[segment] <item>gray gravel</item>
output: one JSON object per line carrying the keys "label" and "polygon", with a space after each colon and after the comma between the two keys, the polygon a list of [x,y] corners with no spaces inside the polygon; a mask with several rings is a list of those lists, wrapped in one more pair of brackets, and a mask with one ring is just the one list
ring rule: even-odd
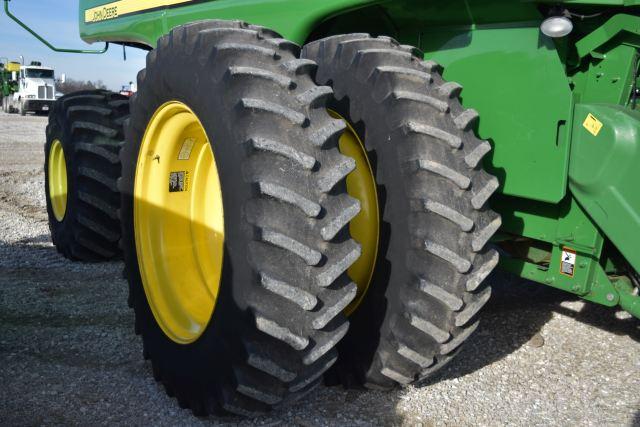
{"label": "gray gravel", "polygon": [[194,424],[297,425],[640,425],[640,322],[626,314],[573,299],[567,295],[498,273],[490,278],[497,288],[479,329],[461,353],[430,385],[387,393],[322,387],[307,398],[305,403],[255,420],[198,418],[183,410],[152,379],[149,365],[142,360],[140,342],[133,333],[133,317],[126,303],[126,283],[121,279],[119,263],[93,264],[70,263],[57,254],[50,242],[45,212],[42,169],[45,117],[23,116],[0,114],[0,330],[0,425],[64,424],[128,424],[189,425]]}

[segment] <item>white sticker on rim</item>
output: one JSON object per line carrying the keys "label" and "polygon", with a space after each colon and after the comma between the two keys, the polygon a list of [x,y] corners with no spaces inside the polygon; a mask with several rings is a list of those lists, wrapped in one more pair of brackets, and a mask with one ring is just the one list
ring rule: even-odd
{"label": "white sticker on rim", "polygon": [[196,141],[194,138],[186,138],[183,142],[178,156],[178,160],[189,160],[191,153]]}

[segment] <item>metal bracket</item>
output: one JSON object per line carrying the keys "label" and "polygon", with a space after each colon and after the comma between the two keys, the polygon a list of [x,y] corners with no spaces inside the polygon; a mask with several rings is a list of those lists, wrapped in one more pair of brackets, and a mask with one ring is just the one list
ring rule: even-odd
{"label": "metal bracket", "polygon": [[584,37],[576,43],[576,48],[580,59],[584,58],[589,55],[597,59],[604,59],[604,55],[596,50],[609,41],[623,34],[627,33],[628,36],[623,43],[636,47],[640,47],[640,18],[635,16],[624,14],[619,14],[612,17],[596,30]]}
{"label": "metal bracket", "polygon": [[104,53],[108,50],[109,46],[109,42],[105,42],[104,48],[100,50],[82,49],[76,49],[58,48],[54,46],[37,33],[24,23],[18,18],[10,12],[9,7],[9,0],[4,0],[4,9],[8,17],[14,21],[19,25],[52,50],[57,52],[70,53],[95,54],[100,54]]}

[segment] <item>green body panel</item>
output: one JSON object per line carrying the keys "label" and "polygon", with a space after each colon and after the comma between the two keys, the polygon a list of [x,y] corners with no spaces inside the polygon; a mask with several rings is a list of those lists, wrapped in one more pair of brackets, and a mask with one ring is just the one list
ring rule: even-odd
{"label": "green body panel", "polygon": [[310,32],[317,24],[331,15],[367,5],[375,4],[380,1],[364,0],[216,0],[183,3],[180,7],[166,8],[125,16],[121,18],[86,24],[84,20],[84,10],[110,2],[104,0],[81,0],[79,11],[80,30],[81,36],[86,42],[103,41],[123,41],[139,43],[154,47],[158,38],[176,26],[203,19],[219,19],[240,20],[265,26],[280,32],[284,37],[302,44]]}
{"label": "green body panel", "polygon": [[[572,115],[572,94],[567,81],[565,70],[552,41],[547,38],[540,39],[539,26],[526,23],[514,28],[436,29],[424,32],[422,46],[427,56],[444,65],[446,79],[463,83],[463,102],[480,112],[479,136],[492,142],[494,149],[487,169],[500,179],[503,193],[530,199],[552,202],[559,202],[566,193],[569,144],[567,127]],[[512,91],[517,87],[517,95]]]}
{"label": "green body panel", "polygon": [[[617,105],[587,104],[577,104],[576,109],[576,118],[573,131],[573,145],[569,174],[571,191],[594,221],[615,244],[618,249],[636,270],[640,272],[640,250],[638,250],[640,223],[640,192],[638,188],[640,181],[640,113]],[[589,113],[604,124],[596,137],[581,125]]]}
{"label": "green body panel", "polygon": [[[506,270],[525,278],[539,282],[580,296],[588,300],[611,306],[617,305],[619,301],[618,293],[608,278],[603,267],[599,264],[604,242],[604,236],[576,200],[568,196],[559,204],[528,202],[525,206],[519,198],[503,196],[497,198],[492,205],[500,211],[503,219],[503,232],[546,243],[546,257],[535,260],[529,256],[518,258],[503,256],[500,265]],[[561,273],[562,252],[565,248],[576,252],[575,270],[573,276]],[[511,236],[502,236],[507,240]]]}
{"label": "green body panel", "polygon": [[636,57],[636,49],[626,45],[618,45],[607,52],[605,60],[596,60],[590,64],[587,72],[577,74],[570,79],[576,87],[576,102],[587,102],[608,103],[618,105],[626,105],[630,98],[633,81],[635,77],[633,70]]}
{"label": "green body panel", "polygon": [[[503,216],[503,226],[497,243],[506,250],[500,265],[506,270],[608,306],[619,304],[636,316],[640,316],[640,298],[633,294],[634,286],[628,277],[627,262],[640,271],[640,193],[633,190],[640,177],[639,114],[635,113],[640,41],[640,0],[570,0],[566,1],[452,0],[445,2],[434,0],[230,0],[188,1],[170,8],[167,1],[160,8],[93,23],[84,23],[84,10],[111,2],[107,0],[80,0],[80,32],[85,41],[126,42],[154,47],[157,39],[175,26],[203,19],[238,19],[265,26],[300,44],[327,35],[354,32],[390,35],[403,43],[419,46],[427,57],[444,65],[446,79],[463,84],[463,104],[479,111],[478,134],[491,142],[493,149],[484,166],[501,180],[500,194],[491,204]],[[585,19],[573,19],[574,29],[570,36],[552,40],[539,32],[545,6],[569,5],[577,13],[592,16]],[[560,274],[564,248],[577,254],[574,274]],[[598,136],[590,135],[582,125],[589,112],[603,124]]]}
{"label": "green body panel", "polygon": [[[87,41],[129,41],[153,46],[157,38],[175,26],[205,18],[239,19],[273,28],[295,42],[303,43],[317,26],[333,16],[365,7],[334,25],[345,31],[395,32],[394,36],[402,42],[417,45],[426,51],[426,55],[445,66],[445,77],[464,85],[464,103],[478,110],[481,116],[479,134],[493,143],[494,150],[488,162],[489,170],[500,179],[503,193],[534,200],[559,202],[566,194],[569,144],[567,131],[572,111],[572,95],[564,67],[552,40],[541,36],[538,27],[542,18],[535,4],[509,1],[451,1],[444,5],[440,2],[341,0],[312,1],[308,0],[221,0],[204,2],[131,15],[95,23],[84,24],[84,10],[105,3],[105,0],[85,0],[80,3],[81,36]],[[372,14],[388,17],[389,25],[372,25]]]}

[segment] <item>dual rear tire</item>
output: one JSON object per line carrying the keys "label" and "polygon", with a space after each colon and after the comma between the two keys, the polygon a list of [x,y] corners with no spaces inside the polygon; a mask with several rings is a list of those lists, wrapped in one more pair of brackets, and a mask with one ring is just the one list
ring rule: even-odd
{"label": "dual rear tire", "polygon": [[[477,326],[477,314],[491,293],[482,282],[497,262],[497,253],[485,246],[501,221],[486,205],[498,182],[482,170],[482,159],[491,146],[474,135],[475,112],[460,106],[458,85],[444,82],[438,65],[421,60],[420,53],[391,39],[358,34],[332,37],[308,44],[303,51],[270,30],[238,22],[204,21],[178,27],[160,39],[138,76],[138,92],[132,99],[126,142],[108,171],[104,160],[116,152],[122,126],[107,135],[101,131],[128,118],[128,111],[113,109],[113,96],[90,94],[60,99],[50,117],[46,152],[54,153],[55,141],[70,141],[82,134],[84,145],[64,148],[64,152],[88,151],[86,164],[110,179],[107,194],[121,195],[121,202],[89,203],[87,197],[68,196],[75,226],[73,233],[52,227],[55,245],[68,257],[91,260],[102,254],[81,238],[88,235],[115,254],[120,233],[98,233],[122,228],[121,242],[136,327],[155,376],[178,402],[198,415],[231,413],[253,415],[301,398],[319,384],[325,371],[344,383],[358,382],[377,389],[419,381],[446,364]],[[79,113],[90,126],[70,125],[61,118]],[[73,180],[101,185],[96,175],[73,173]],[[90,188],[70,182],[69,192]],[[50,221],[58,219],[51,200]],[[80,97],[84,108],[71,108]],[[73,203],[82,208],[78,218]]]}

